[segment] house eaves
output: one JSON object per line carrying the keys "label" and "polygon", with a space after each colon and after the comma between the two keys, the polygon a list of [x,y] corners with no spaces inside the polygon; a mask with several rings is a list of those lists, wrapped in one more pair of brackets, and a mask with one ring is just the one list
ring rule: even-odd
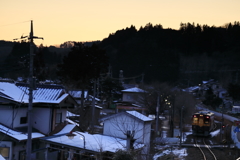
{"label": "house eaves", "polygon": [[[12,129],[8,127],[1,124],[0,125],[0,132],[18,141],[25,141],[28,139],[28,135],[29,134],[25,133],[18,131]],[[38,132],[32,132],[32,139],[36,139],[41,138],[46,136]]]}

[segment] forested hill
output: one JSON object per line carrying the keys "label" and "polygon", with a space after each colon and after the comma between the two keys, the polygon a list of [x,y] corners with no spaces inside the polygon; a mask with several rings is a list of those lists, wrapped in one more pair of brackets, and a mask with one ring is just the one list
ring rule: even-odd
{"label": "forested hill", "polygon": [[[121,69],[126,83],[140,83],[143,79],[144,83],[157,81],[166,82],[171,82],[175,84],[195,85],[203,80],[215,79],[221,81],[226,84],[230,82],[238,82],[238,77],[240,69],[239,63],[240,61],[240,22],[233,23],[229,23],[224,26],[219,27],[213,26],[185,23],[180,24],[179,29],[175,30],[169,28],[165,29],[160,25],[153,25],[149,23],[145,26],[137,29],[133,26],[128,27],[111,34],[106,38],[101,41],[96,42],[101,48],[105,49],[109,57],[113,78],[118,78]],[[22,68],[27,69],[29,47],[25,42],[21,42],[21,46],[18,42],[12,42],[0,41],[0,77],[17,77],[26,73]],[[35,56],[37,67],[36,72],[41,73],[43,77],[50,79],[56,78],[55,72],[57,64],[62,62],[62,57],[68,53],[74,44],[73,40],[61,44],[59,49],[53,46],[47,47],[42,46],[38,47],[39,56]],[[83,43],[86,45],[92,45],[92,43]]]}
{"label": "forested hill", "polygon": [[132,77],[144,73],[144,81],[147,82],[156,80],[172,82],[180,81],[187,79],[195,82],[210,78],[214,78],[219,79],[219,76],[224,76],[221,74],[231,74],[233,79],[236,70],[240,69],[238,64],[240,59],[240,22],[233,22],[221,27],[186,23],[180,23],[180,30],[165,29],[160,25],[156,25],[154,26],[150,23],[145,26],[137,30],[133,25],[125,29],[119,30],[112,34],[101,42],[100,46],[106,50],[110,58],[113,74],[115,77],[119,77],[119,70],[123,70],[124,77]]}

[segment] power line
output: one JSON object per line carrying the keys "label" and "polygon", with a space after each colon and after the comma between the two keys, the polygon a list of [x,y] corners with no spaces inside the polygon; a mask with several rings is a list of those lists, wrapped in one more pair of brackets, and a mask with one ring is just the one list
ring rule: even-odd
{"label": "power line", "polygon": [[10,24],[0,25],[0,27],[3,27],[13,25],[24,23],[26,23],[30,21],[29,19],[28,21],[24,21]]}

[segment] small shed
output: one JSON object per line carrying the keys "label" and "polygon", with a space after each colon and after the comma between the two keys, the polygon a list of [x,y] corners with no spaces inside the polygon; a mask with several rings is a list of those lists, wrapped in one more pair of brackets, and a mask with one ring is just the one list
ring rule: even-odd
{"label": "small shed", "polygon": [[143,154],[149,153],[150,146],[151,128],[152,119],[136,111],[125,111],[127,112],[122,112],[109,116],[105,117],[99,120],[103,122],[103,135],[112,136],[117,138],[121,138],[125,139],[128,137],[126,136],[130,131],[133,140],[139,143],[143,143],[145,146],[143,150]]}

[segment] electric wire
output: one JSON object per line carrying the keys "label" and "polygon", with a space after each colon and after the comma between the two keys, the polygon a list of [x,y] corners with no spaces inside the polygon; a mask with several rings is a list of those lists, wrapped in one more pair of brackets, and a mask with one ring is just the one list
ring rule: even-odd
{"label": "electric wire", "polygon": [[28,22],[28,23],[32,20],[28,20],[28,21],[25,21],[13,23],[10,24],[0,25],[0,27],[4,27],[8,26],[15,25],[23,23],[27,23]]}

